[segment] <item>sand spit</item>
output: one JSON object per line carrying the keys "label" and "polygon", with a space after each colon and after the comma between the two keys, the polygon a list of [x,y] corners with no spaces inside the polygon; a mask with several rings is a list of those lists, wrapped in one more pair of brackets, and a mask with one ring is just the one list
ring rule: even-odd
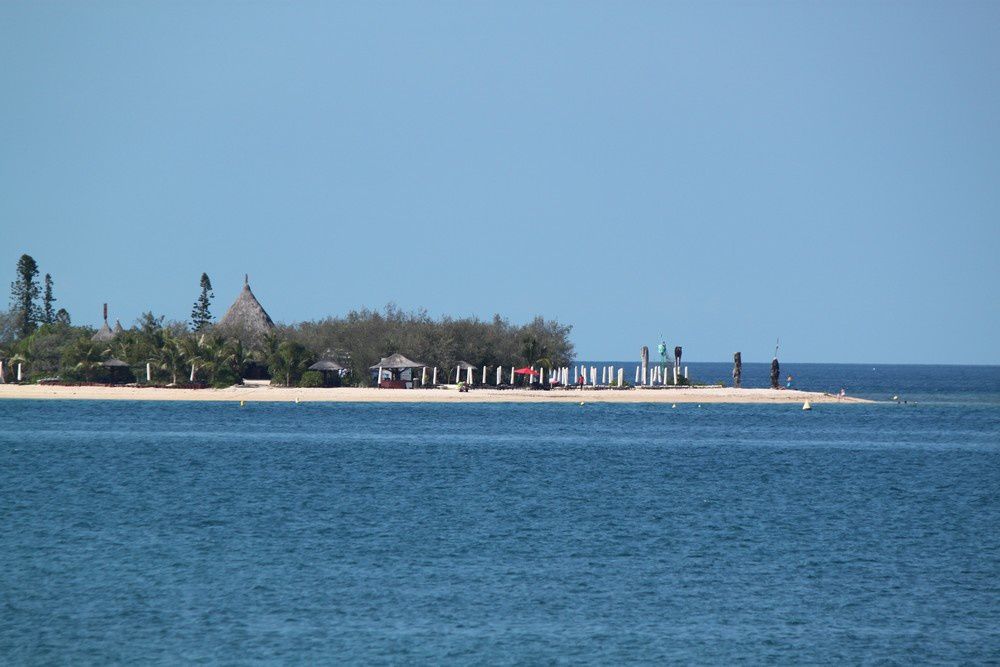
{"label": "sand spit", "polygon": [[238,386],[222,389],[196,389],[86,386],[24,385],[0,384],[0,399],[128,400],[179,401],[343,402],[410,403],[600,403],[716,403],[780,404],[809,402],[813,404],[836,403],[872,403],[865,399],[846,397],[842,399],[830,394],[805,391],[715,387],[643,388],[628,390],[563,389],[547,391],[476,389],[463,393],[451,388],[401,390],[366,388],[283,388],[264,386]]}

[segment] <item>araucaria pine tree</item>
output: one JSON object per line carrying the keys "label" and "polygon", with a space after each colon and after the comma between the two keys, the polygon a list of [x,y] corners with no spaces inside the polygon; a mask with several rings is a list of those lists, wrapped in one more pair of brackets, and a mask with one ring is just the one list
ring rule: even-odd
{"label": "araucaria pine tree", "polygon": [[25,338],[31,335],[37,327],[39,317],[38,306],[36,301],[41,293],[36,279],[39,273],[37,263],[31,256],[24,254],[17,262],[17,280],[11,284],[11,310],[14,314],[16,319],[16,329],[20,338]]}
{"label": "araucaria pine tree", "polygon": [[200,280],[201,292],[194,305],[191,316],[191,327],[193,331],[198,332],[202,331],[208,327],[211,323],[211,317],[210,308],[211,300],[214,296],[212,285],[207,273],[203,273]]}
{"label": "araucaria pine tree", "polygon": [[53,282],[50,274],[46,273],[44,279],[44,290],[42,315],[41,319],[44,324],[51,324],[55,322],[56,315],[53,304],[56,300],[53,295]]}

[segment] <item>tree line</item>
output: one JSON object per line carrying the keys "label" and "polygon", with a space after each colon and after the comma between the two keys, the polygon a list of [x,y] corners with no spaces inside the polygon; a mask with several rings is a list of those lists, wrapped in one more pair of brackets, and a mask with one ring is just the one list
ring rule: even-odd
{"label": "tree line", "polygon": [[[214,293],[209,276],[203,272],[189,322],[170,321],[147,310],[129,328],[106,341],[95,340],[93,327],[72,325],[66,309],[54,310],[53,280],[48,273],[40,284],[37,261],[25,254],[18,261],[15,281],[11,285],[10,310],[0,313],[0,360],[7,366],[7,381],[11,381],[11,369],[20,362],[29,381],[46,380],[68,382],[146,382],[147,364],[153,384],[228,386],[249,378],[270,378],[273,384],[315,386],[344,383],[365,386],[371,383],[370,367],[384,357],[397,352],[441,370],[440,381],[452,376],[459,361],[490,368],[529,365],[552,368],[568,364],[574,355],[569,326],[539,317],[526,324],[515,324],[498,315],[487,321],[476,318],[430,317],[426,311],[405,312],[392,304],[381,310],[359,309],[342,316],[278,326],[268,335],[251,343],[214,329],[211,308]],[[344,376],[307,371],[309,365],[320,359],[334,360],[349,370]],[[122,360],[128,367],[108,367],[108,359]]]}

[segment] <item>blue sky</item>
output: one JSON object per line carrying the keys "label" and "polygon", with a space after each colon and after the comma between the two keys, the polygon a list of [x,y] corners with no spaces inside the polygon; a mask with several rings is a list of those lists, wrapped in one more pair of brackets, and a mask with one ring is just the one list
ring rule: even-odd
{"label": "blue sky", "polygon": [[694,360],[722,360],[740,349],[746,361],[767,361],[777,336],[789,361],[999,363],[1000,313],[1000,3],[25,3],[5,2],[0,7],[0,267],[12,281],[18,255],[30,252],[55,279],[56,295],[78,323],[98,323],[102,301],[126,324],[147,309],[178,319],[188,317],[203,270],[215,283],[217,317],[239,291],[244,271],[274,319],[291,322],[390,302],[439,314],[556,318],[574,324],[574,340],[581,357],[629,359],[663,337]]}

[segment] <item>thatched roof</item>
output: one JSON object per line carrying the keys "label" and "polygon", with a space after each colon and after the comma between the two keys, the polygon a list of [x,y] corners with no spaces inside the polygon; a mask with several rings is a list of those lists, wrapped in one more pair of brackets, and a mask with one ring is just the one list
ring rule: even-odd
{"label": "thatched roof", "polygon": [[371,369],[376,370],[380,367],[384,369],[395,369],[420,368],[427,367],[427,364],[413,361],[400,354],[396,353],[388,357],[382,358],[377,364],[370,366]]}
{"label": "thatched roof", "polygon": [[114,339],[117,334],[122,332],[123,330],[118,320],[116,320],[116,326],[114,330],[111,329],[108,324],[108,303],[103,303],[103,323],[100,329],[92,336],[92,340],[96,342],[108,342]]}
{"label": "thatched roof", "polygon": [[124,329],[121,324],[120,320],[116,319],[116,323],[113,330],[114,335],[116,336],[119,334],[124,333]]}
{"label": "thatched roof", "polygon": [[239,295],[216,326],[218,330],[241,339],[245,342],[260,342],[266,334],[275,328],[275,324],[251,291],[247,277],[245,283]]}
{"label": "thatched roof", "polygon": [[344,367],[330,360],[322,360],[315,363],[309,367],[309,370],[324,371],[335,371],[346,370]]}
{"label": "thatched roof", "polygon": [[106,319],[99,330],[92,336],[92,340],[98,342],[108,342],[114,339],[116,335],[109,326]]}
{"label": "thatched roof", "polygon": [[101,365],[107,367],[128,367],[128,364],[125,362],[115,358],[110,358],[104,361]]}

